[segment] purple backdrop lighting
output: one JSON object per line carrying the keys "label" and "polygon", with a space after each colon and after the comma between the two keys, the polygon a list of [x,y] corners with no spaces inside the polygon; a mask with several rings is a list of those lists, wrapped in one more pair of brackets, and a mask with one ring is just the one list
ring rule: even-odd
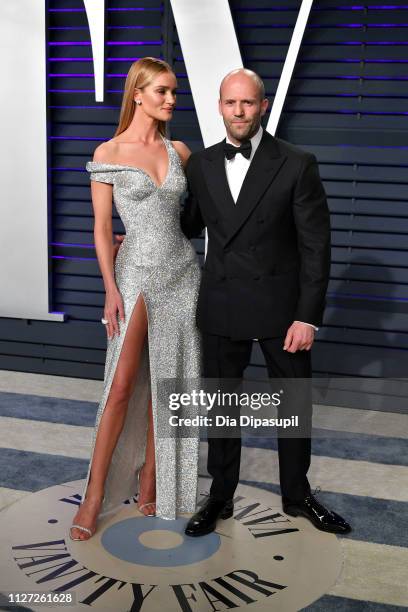
{"label": "purple backdrop lighting", "polygon": [[[47,91],[54,93],[94,93],[94,89],[57,89],[53,88],[55,89],[50,89]],[[107,90],[107,93],[115,93],[122,94],[124,90]]]}
{"label": "purple backdrop lighting", "polygon": [[[145,45],[151,45],[156,46],[162,44],[162,40],[156,40],[152,41],[107,41],[107,46]],[[91,47],[91,41],[58,41],[56,42],[48,42],[48,46],[59,46],[57,47],[66,46],[86,46]]]}
{"label": "purple backdrop lighting", "polygon": [[50,135],[49,140],[69,140],[96,141],[100,141],[104,140],[103,138],[91,137],[78,137],[72,136],[68,137],[58,136],[51,136]]}
{"label": "purple backdrop lighting", "polygon": [[94,89],[49,89],[48,91],[52,93],[94,93]]}
{"label": "purple backdrop lighting", "polygon": [[94,105],[50,105],[49,108],[54,109],[82,109],[80,108],[87,109],[112,109],[116,110],[120,108],[120,105],[113,106],[101,105],[100,106]]}
{"label": "purple backdrop lighting", "polygon": [[[158,29],[158,26],[145,26],[134,25],[130,26],[109,26],[106,28],[107,30],[128,29],[134,30],[153,29]],[[66,30],[75,31],[84,30],[89,32],[89,27],[85,26],[51,26],[47,29],[52,30]]]}
{"label": "purple backdrop lighting", "polygon": [[53,246],[60,246],[77,247],[89,249],[94,249],[94,244],[89,245],[91,244],[75,243],[68,243],[54,242],[49,243]]}
{"label": "purple backdrop lighting", "polygon": [[129,7],[125,8],[125,7],[121,8],[117,7],[115,8],[111,7],[113,8],[107,8],[108,13],[109,12],[120,12],[141,11],[148,11],[161,12],[164,10],[160,7],[148,8],[133,7]]}
{"label": "purple backdrop lighting", "polygon": [[[92,61],[92,57],[61,57],[57,58],[49,58],[50,63],[51,62],[75,61]],[[118,57],[116,58],[107,58],[107,62],[130,61],[136,61],[141,58],[137,57]]]}
{"label": "purple backdrop lighting", "polygon": [[[163,12],[161,7],[155,8],[157,7],[150,8],[132,7],[128,7],[126,8],[107,8],[106,10],[110,12],[119,12],[142,11]],[[81,12],[85,12],[85,8],[52,8],[47,11],[51,13],[54,12],[66,13]]]}
{"label": "purple backdrop lighting", "polygon": [[70,256],[62,256],[52,255],[51,258],[53,259],[66,260],[85,261],[97,261],[97,258],[78,257]]}
{"label": "purple backdrop lighting", "polygon": [[57,77],[55,78],[62,77],[94,77],[94,73],[49,73],[48,77]]}
{"label": "purple backdrop lighting", "polygon": [[[48,77],[53,77],[57,78],[60,77],[73,77],[77,78],[84,77],[94,77],[94,73],[49,73]],[[108,73],[105,77],[112,78],[125,78],[127,75],[127,73]]]}

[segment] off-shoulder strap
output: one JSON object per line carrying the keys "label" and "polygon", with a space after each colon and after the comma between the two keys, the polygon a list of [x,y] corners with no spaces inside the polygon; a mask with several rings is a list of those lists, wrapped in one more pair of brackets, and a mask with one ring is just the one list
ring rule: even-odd
{"label": "off-shoulder strap", "polygon": [[115,174],[118,170],[118,167],[114,165],[99,162],[90,161],[86,163],[86,169],[90,174],[90,180],[111,184],[114,184]]}

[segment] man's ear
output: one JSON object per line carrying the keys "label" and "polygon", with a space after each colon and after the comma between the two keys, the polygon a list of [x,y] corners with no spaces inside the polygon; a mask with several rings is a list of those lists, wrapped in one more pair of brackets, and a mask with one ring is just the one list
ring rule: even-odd
{"label": "man's ear", "polygon": [[268,98],[264,98],[261,103],[261,116],[263,116],[268,108],[269,104],[269,102]]}
{"label": "man's ear", "polygon": [[222,103],[220,98],[218,101],[218,110],[220,115],[222,115]]}

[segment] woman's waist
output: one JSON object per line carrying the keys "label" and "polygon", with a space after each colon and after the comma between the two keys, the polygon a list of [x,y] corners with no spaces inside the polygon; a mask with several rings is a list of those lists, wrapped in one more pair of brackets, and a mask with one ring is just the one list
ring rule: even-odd
{"label": "woman's waist", "polygon": [[162,261],[167,259],[190,258],[196,253],[191,243],[187,240],[182,233],[181,236],[169,235],[154,236],[132,235],[127,234],[120,247],[117,255],[122,259],[140,263],[152,261]]}
{"label": "woman's waist", "polygon": [[175,268],[179,267],[191,262],[198,262],[196,253],[191,244],[187,248],[173,249],[158,248],[154,249],[130,249],[120,248],[115,263],[115,269],[128,268],[138,269],[168,266]]}
{"label": "woman's waist", "polygon": [[176,279],[178,283],[186,274],[193,279],[199,279],[201,275],[200,266],[195,251],[190,258],[183,258],[173,259],[169,258],[161,260],[144,259],[143,261],[125,260],[126,261],[116,260],[114,268],[114,274],[118,287],[128,287],[133,286],[138,283],[142,283],[150,279],[158,279],[160,283],[174,282]]}

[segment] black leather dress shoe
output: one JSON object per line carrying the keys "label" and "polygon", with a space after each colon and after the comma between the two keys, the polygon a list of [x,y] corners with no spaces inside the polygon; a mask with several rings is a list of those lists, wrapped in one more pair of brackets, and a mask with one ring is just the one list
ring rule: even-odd
{"label": "black leather dress shoe", "polygon": [[351,532],[351,526],[338,514],[325,508],[311,493],[300,502],[293,502],[282,499],[282,506],[284,513],[293,516],[302,516],[308,519],[320,530],[332,533],[345,534]]}
{"label": "black leather dress shoe", "polygon": [[214,531],[216,524],[218,518],[227,519],[233,515],[234,506],[232,500],[218,500],[210,496],[201,509],[190,518],[185,530],[185,534],[194,537],[202,536]]}

